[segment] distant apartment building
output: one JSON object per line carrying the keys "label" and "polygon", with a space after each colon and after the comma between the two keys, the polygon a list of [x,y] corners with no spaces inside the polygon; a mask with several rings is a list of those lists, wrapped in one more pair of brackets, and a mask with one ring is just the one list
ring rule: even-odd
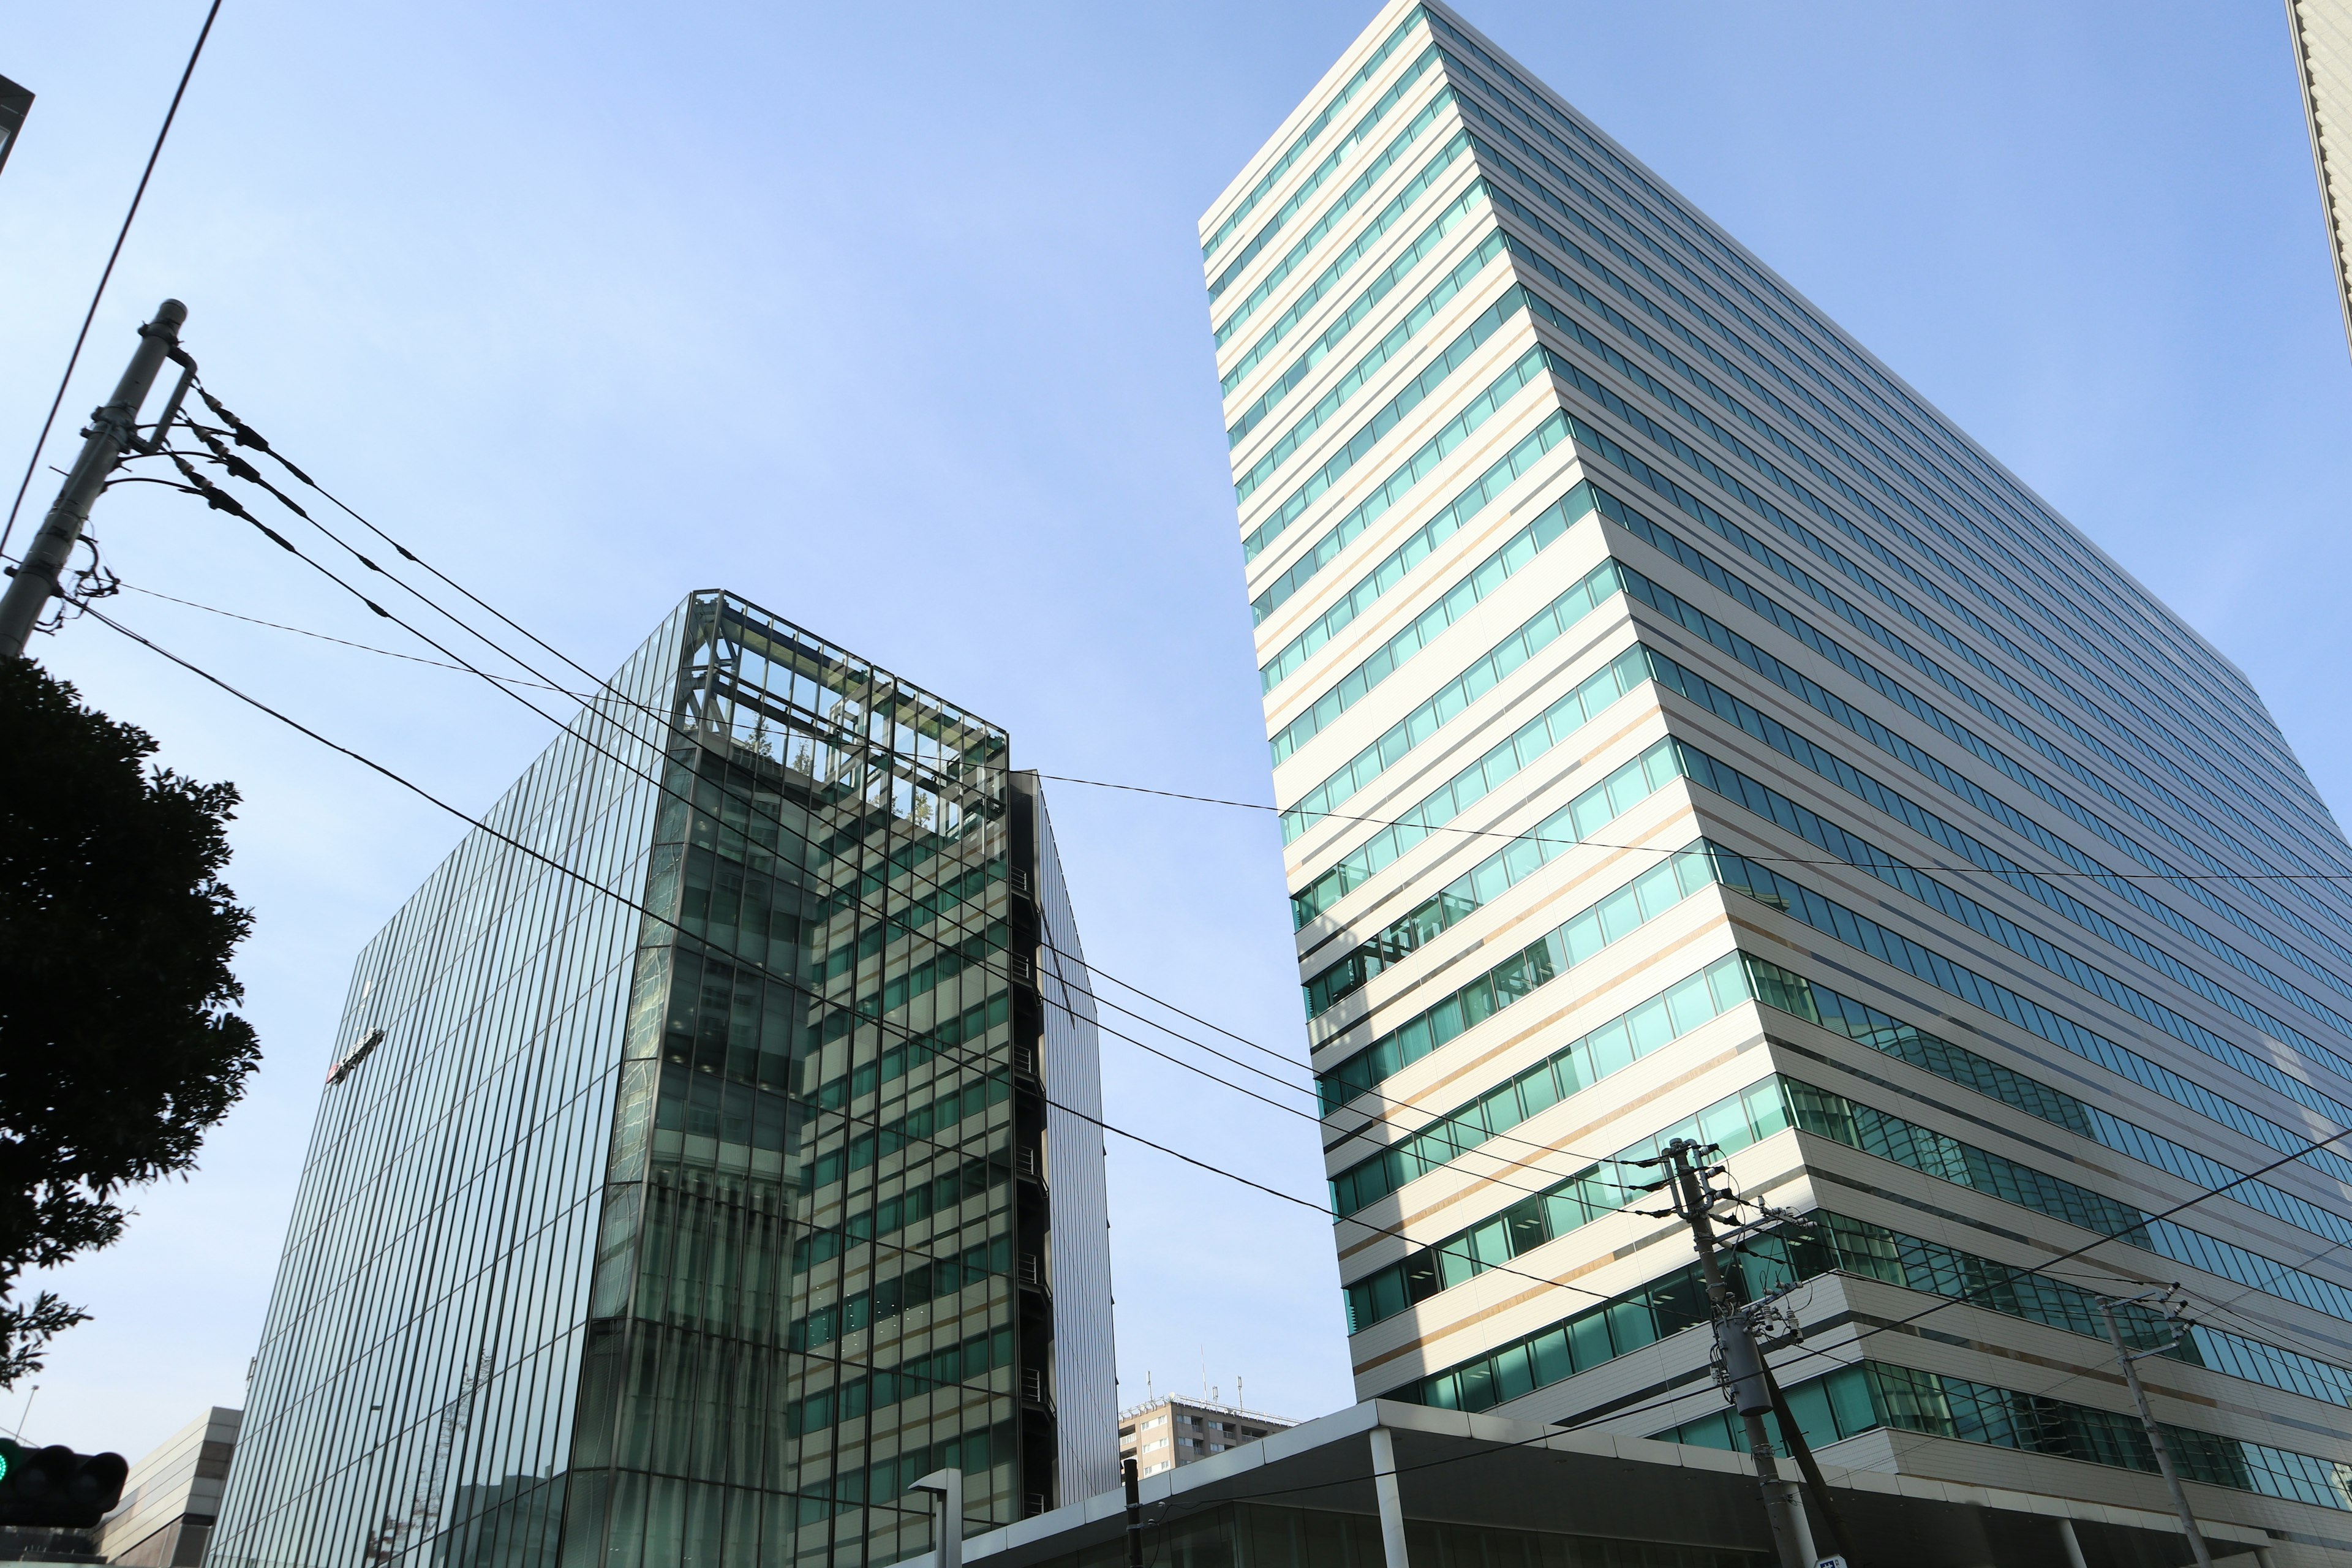
{"label": "distant apartment building", "polygon": [[135,1463],[128,1475],[118,1507],[99,1526],[97,1549],[108,1563],[141,1568],[192,1568],[201,1562],[216,1521],[242,1417],[241,1410],[213,1406]]}
{"label": "distant apartment building", "polygon": [[1210,1400],[1192,1400],[1171,1395],[1122,1411],[1119,1419],[1120,1460],[1137,1459],[1139,1476],[1149,1476],[1202,1459],[1295,1426],[1294,1422]]}

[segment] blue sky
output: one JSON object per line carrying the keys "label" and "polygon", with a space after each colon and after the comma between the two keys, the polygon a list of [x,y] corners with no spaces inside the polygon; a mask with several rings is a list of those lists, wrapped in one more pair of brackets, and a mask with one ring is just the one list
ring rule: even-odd
{"label": "blue sky", "polygon": [[[1007,726],[1021,766],[1241,799],[1270,795],[1194,226],[1198,216],[1370,17],[1361,3],[793,7],[709,4],[318,5],[227,0],[68,402],[64,430],[102,395],[155,300],[178,295],[209,385],[357,508],[592,668],[613,667],[687,590],[730,586]],[[2271,6],[1473,2],[1466,14],[1824,309],[2247,669],[2326,795],[2352,785],[2352,733],[2342,721],[2352,388],[2282,17]],[[238,1405],[353,953],[458,837],[452,821],[84,622],[37,652],[111,713],[153,731],[168,764],[244,789],[232,882],[259,917],[240,964],[267,1060],[191,1178],[145,1191],[127,1239],[49,1281],[97,1314],[57,1347],[27,1435],[135,1455],[212,1403]],[[95,31],[75,7],[16,7],[0,42],[0,69],[41,95],[0,184],[0,463],[12,488],[204,5],[135,0]],[[1111,1173],[1123,1396],[1205,1384],[1302,1417],[1349,1398],[1328,1227],[1316,1216],[1116,1142]],[[1241,812],[1059,785],[1054,805],[1090,957],[1227,1028],[1295,1053],[1302,1037],[1273,822]],[[115,606],[129,623],[464,805],[486,805],[544,744],[548,728],[469,678],[247,626],[131,591]],[[137,487],[109,495],[96,521],[109,563],[134,586],[393,648],[410,647],[241,525]],[[1321,1189],[1312,1129],[1112,1041],[1105,1043],[1111,1120],[1296,1194]]]}

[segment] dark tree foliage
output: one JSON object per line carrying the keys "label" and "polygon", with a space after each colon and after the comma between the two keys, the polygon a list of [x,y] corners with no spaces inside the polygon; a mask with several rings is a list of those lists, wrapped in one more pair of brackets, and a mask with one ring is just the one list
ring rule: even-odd
{"label": "dark tree foliage", "polygon": [[147,733],[80,705],[76,691],[25,659],[0,658],[0,1387],[37,1368],[47,1340],[86,1315],[46,1291],[25,1302],[14,1293],[20,1275],[115,1241],[127,1216],[119,1200],[127,1188],[193,1167],[202,1136],[240,1096],[259,1053],[251,1025],[226,1009],[244,996],[228,962],[252,921],[218,877],[230,854],[225,830],[238,795],[230,784],[200,784],[145,763],[157,747]]}

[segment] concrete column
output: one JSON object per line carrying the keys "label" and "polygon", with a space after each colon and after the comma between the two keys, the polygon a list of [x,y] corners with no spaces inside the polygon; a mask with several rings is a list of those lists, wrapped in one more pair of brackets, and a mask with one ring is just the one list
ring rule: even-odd
{"label": "concrete column", "polygon": [[1386,1568],[1410,1568],[1401,1494],[1397,1479],[1392,1436],[1385,1426],[1375,1426],[1370,1433],[1370,1453],[1379,1510]]}
{"label": "concrete column", "polygon": [[2061,1516],[2057,1521],[2057,1530],[2069,1568],[2088,1568],[2071,1518]]}

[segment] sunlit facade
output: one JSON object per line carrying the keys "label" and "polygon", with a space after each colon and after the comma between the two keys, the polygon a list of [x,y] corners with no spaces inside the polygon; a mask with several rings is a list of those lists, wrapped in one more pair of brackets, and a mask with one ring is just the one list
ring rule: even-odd
{"label": "sunlit facade", "polygon": [[[2101,1325],[2098,1302],[2183,1283],[2189,1324],[2142,1369],[2200,1512],[2272,1534],[2281,1563],[2352,1548],[2352,1152],[2334,1142],[2352,1121],[2352,850],[2252,689],[2228,660],[1758,260],[1445,5],[1398,0],[1376,18],[1207,212],[1201,236],[1359,1395],[1727,1447],[1688,1236],[1640,1190],[1639,1161],[1680,1134],[1718,1146],[1740,1191],[1810,1220],[1755,1236],[1740,1265],[1750,1290],[1790,1283],[1809,1337],[1774,1362],[1828,1463],[2149,1510],[2168,1506]],[[2121,1308],[2126,1335],[2148,1347],[2172,1332],[2147,1304]]]}
{"label": "sunlit facade", "polygon": [[700,592],[685,601],[488,816],[473,833],[361,955],[298,1194],[213,1564],[885,1565],[930,1546],[930,1512],[907,1484],[942,1466],[965,1472],[968,1528],[1011,1521],[1116,1484],[1115,1403],[1097,1044],[1070,908],[1036,776],[1010,771],[1003,731],[730,595]]}

